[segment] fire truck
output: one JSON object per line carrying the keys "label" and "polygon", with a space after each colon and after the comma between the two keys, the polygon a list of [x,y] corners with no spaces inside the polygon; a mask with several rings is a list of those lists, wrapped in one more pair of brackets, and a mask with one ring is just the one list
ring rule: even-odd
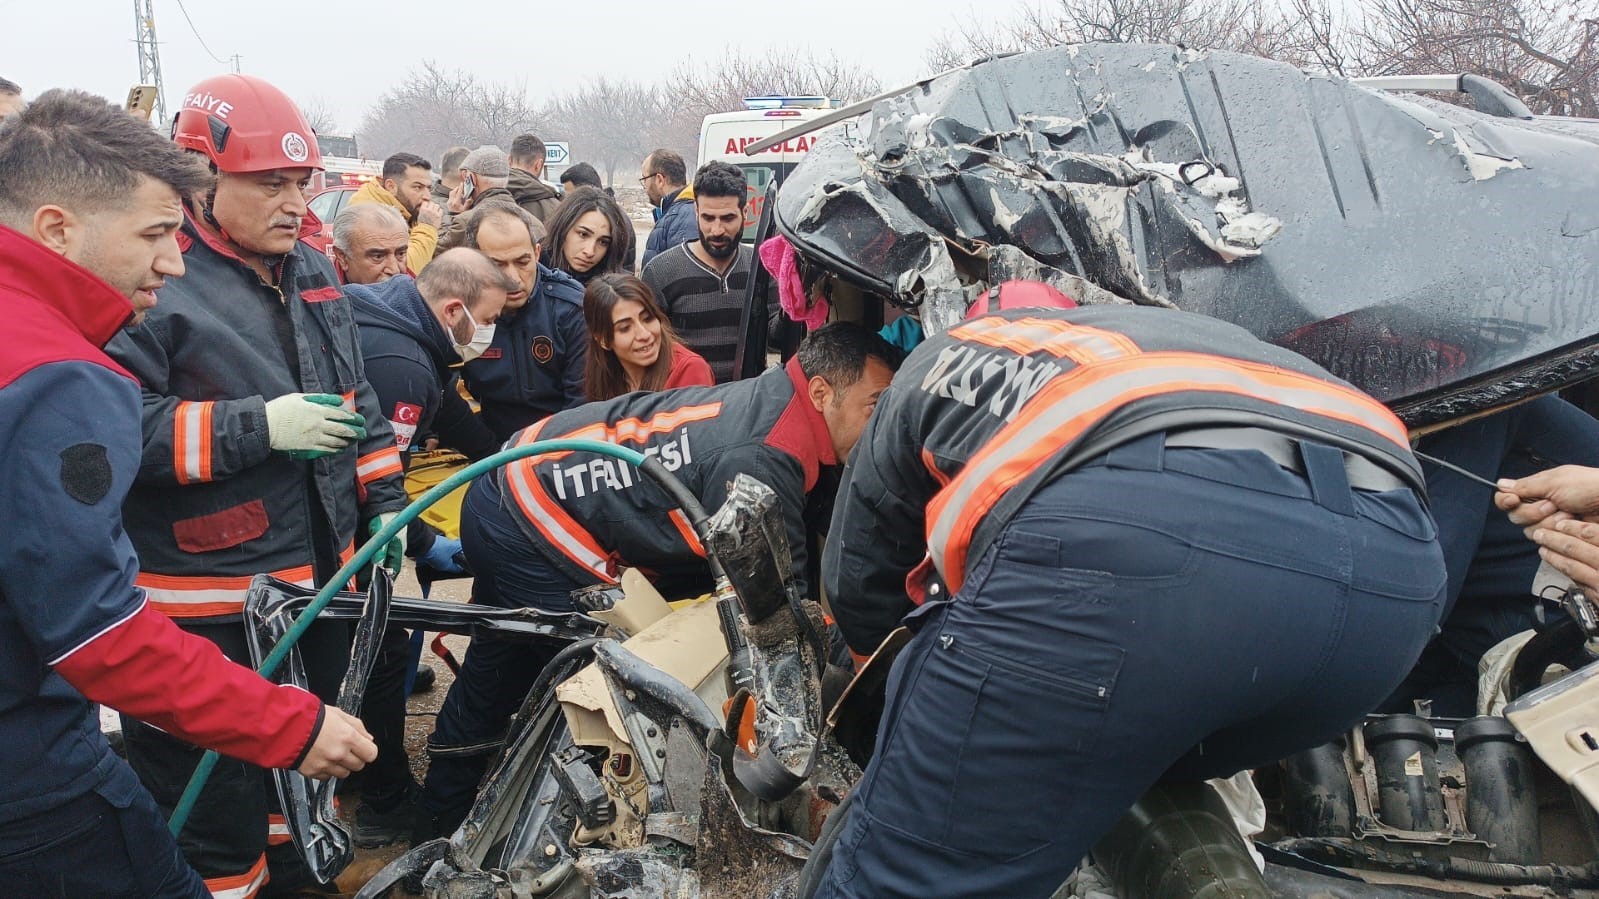
{"label": "fire truck", "polygon": [[310,192],[314,194],[328,188],[344,185],[358,187],[365,182],[381,176],[382,160],[368,160],[361,156],[355,138],[351,136],[317,134],[316,138],[326,171],[313,175]]}

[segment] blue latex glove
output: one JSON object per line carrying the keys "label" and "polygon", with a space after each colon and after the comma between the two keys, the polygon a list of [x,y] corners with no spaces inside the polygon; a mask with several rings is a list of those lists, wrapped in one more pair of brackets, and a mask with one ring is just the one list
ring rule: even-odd
{"label": "blue latex glove", "polygon": [[[380,566],[388,570],[390,574],[397,577],[403,564],[407,533],[405,528],[401,528],[378,553],[374,560]],[[369,535],[374,535],[396,517],[399,513],[382,513],[372,519],[369,525]]]}
{"label": "blue latex glove", "polygon": [[418,563],[425,564],[435,570],[443,573],[456,574],[465,573],[462,567],[455,559],[462,551],[461,540],[453,539],[440,535],[435,538],[429,550],[417,559]]}

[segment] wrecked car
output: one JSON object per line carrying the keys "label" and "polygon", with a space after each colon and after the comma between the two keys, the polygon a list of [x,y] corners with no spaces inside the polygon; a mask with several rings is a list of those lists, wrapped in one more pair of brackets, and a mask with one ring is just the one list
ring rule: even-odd
{"label": "wrecked car", "polygon": [[[1149,45],[1090,44],[995,59],[932,79],[875,104],[846,138],[824,138],[784,185],[762,238],[783,234],[797,249],[804,307],[830,301],[847,317],[876,321],[883,305],[915,313],[929,333],[948,328],[987,287],[1011,279],[1042,279],[1083,303],[1118,302],[1165,306],[1218,317],[1300,353],[1390,405],[1413,429],[1439,425],[1565,386],[1592,371],[1599,329],[1599,130],[1590,123],[1535,117],[1497,85],[1468,79],[1478,111],[1415,95],[1383,92],[1255,57]],[[750,315],[752,346],[764,347],[761,315]],[[759,351],[743,360],[759,369]]]}
{"label": "wrecked car", "polygon": [[[1582,129],[1533,119],[1509,96],[1480,84],[1477,110],[1381,92],[1252,57],[1163,46],[1083,45],[983,61],[877,101],[847,136],[821,140],[765,208],[760,238],[781,234],[795,250],[790,280],[758,275],[747,300],[741,366],[753,373],[784,340],[767,332],[767,302],[779,300],[794,318],[826,302],[835,316],[875,323],[907,313],[929,334],[951,326],[988,287],[1016,277],[1046,281],[1084,303],[1141,303],[1215,315],[1305,355],[1388,403],[1414,429],[1441,427],[1584,379],[1599,355],[1599,141]],[[711,598],[673,609],[638,577],[577,594],[572,617],[518,611],[519,627],[566,646],[529,694],[465,824],[451,837],[414,847],[365,887],[361,896],[780,897],[803,895],[805,859],[825,849],[870,750],[893,644],[883,646],[835,700],[839,677],[826,663],[819,609],[795,596],[783,529],[772,524],[771,491],[744,477],[713,516],[687,509],[719,578]],[[1545,682],[1550,660],[1583,653],[1599,633],[1599,616],[1580,594],[1566,594],[1567,613],[1501,668],[1502,712],[1465,720],[1416,715],[1375,716],[1343,738],[1230,785],[1152,790],[1093,850],[1093,864],[1057,895],[1369,897],[1493,895],[1598,897],[1599,668],[1588,666]],[[434,629],[429,612],[393,600],[394,620]],[[262,601],[291,602],[292,588],[266,583]],[[352,598],[343,613],[376,619],[375,604]]]}

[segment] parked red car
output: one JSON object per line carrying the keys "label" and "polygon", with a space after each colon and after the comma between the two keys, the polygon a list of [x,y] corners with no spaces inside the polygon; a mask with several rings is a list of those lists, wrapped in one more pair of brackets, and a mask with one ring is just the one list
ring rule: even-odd
{"label": "parked red car", "polygon": [[303,238],[304,241],[332,259],[332,221],[344,207],[360,186],[356,184],[340,184],[326,188],[312,197],[308,204],[311,211],[321,223],[321,227],[315,232]]}

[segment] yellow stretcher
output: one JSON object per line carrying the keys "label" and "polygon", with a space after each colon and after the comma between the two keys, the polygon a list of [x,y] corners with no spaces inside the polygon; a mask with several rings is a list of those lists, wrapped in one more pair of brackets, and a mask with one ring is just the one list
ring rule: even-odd
{"label": "yellow stretcher", "polygon": [[[412,454],[406,479],[406,489],[410,500],[414,501],[422,495],[468,465],[469,461],[464,455],[450,450],[436,450]],[[446,536],[457,540],[460,536],[461,506],[469,484],[464,484],[420,514],[420,518]]]}

